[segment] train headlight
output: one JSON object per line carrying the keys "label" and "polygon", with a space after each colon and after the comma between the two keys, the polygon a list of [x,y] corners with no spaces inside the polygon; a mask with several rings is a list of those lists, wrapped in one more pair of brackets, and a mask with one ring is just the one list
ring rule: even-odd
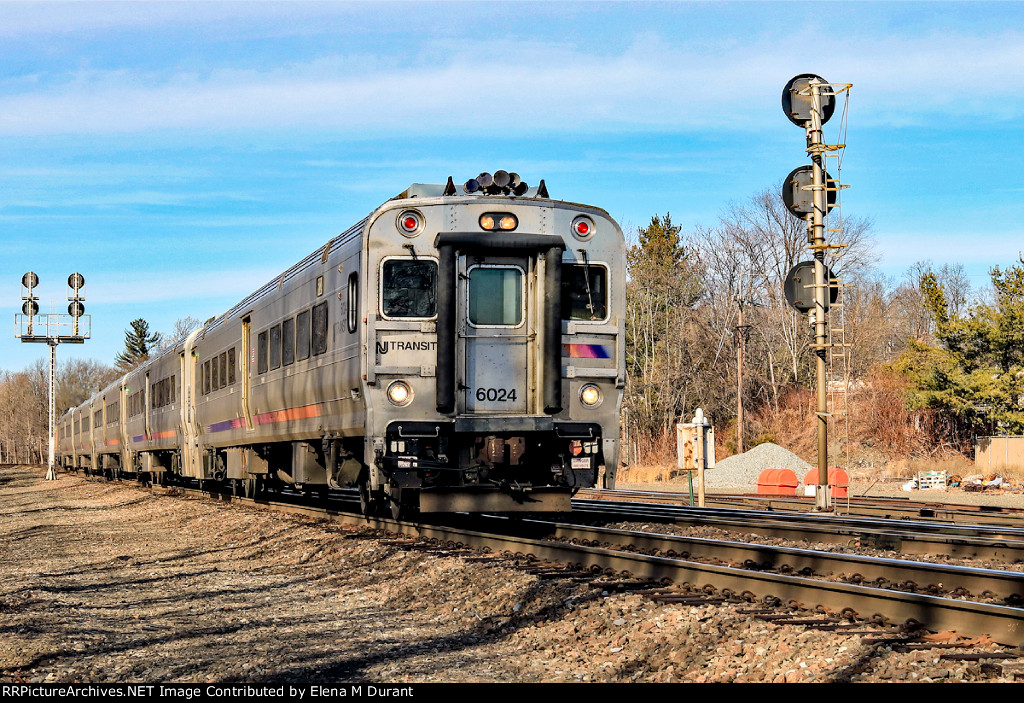
{"label": "train headlight", "polygon": [[397,222],[397,228],[404,236],[413,237],[417,235],[422,231],[424,223],[422,215],[418,212],[413,210],[403,211],[398,217]]}
{"label": "train headlight", "polygon": [[515,230],[518,226],[518,220],[515,215],[508,213],[485,213],[480,217],[479,222],[481,228],[487,231],[510,231]]}
{"label": "train headlight", "polygon": [[591,384],[585,384],[580,390],[580,399],[583,404],[588,407],[596,407],[602,403],[602,394],[598,386]]}
{"label": "train headlight", "polygon": [[578,216],[572,221],[571,228],[572,235],[577,239],[583,241],[589,240],[593,236],[595,228],[593,220],[585,216]]}
{"label": "train headlight", "polygon": [[396,406],[403,407],[409,404],[413,397],[413,393],[409,384],[403,381],[394,381],[387,387],[387,396],[390,402]]}

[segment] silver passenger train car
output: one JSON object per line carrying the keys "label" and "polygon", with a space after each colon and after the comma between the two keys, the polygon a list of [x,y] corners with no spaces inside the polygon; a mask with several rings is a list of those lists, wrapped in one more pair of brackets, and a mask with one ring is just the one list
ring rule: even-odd
{"label": "silver passenger train car", "polygon": [[549,199],[544,182],[532,189],[513,175],[501,171],[469,180],[464,186],[415,184],[230,309],[63,416],[59,422],[58,453],[64,467],[169,480],[214,481],[251,494],[288,483],[310,492],[357,486],[364,512],[543,511],[568,511],[570,494],[579,487],[614,487],[619,450],[619,415],[624,380],[624,240],[620,227],[600,208]]}

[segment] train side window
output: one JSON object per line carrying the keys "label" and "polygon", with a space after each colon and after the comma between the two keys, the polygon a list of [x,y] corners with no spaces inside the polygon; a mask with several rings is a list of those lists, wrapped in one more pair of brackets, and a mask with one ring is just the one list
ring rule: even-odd
{"label": "train side window", "polygon": [[314,356],[322,354],[327,351],[328,314],[327,302],[324,302],[317,305],[312,308],[312,318],[311,351]]}
{"label": "train side window", "polygon": [[269,363],[271,370],[281,367],[281,325],[274,325],[270,330]]}
{"label": "train side window", "polygon": [[268,369],[268,332],[264,331],[258,334],[257,347],[257,373],[260,374],[266,373]]}
{"label": "train side window", "polygon": [[220,374],[219,367],[219,358],[215,355],[211,360],[212,375],[211,382],[211,391],[215,391],[219,389]]}
{"label": "train side window", "polygon": [[432,318],[436,313],[436,288],[438,267],[436,262],[429,260],[390,259],[383,262],[381,274],[381,308],[383,316],[393,318]]}
{"label": "train side window", "polygon": [[296,334],[295,338],[296,360],[304,360],[309,358],[310,354],[310,337],[311,333],[310,322],[311,312],[307,310],[298,314],[296,318]]}
{"label": "train side window", "polygon": [[350,333],[355,333],[358,327],[358,273],[354,272],[349,275],[348,284],[347,315],[347,328]]}
{"label": "train side window", "polygon": [[227,353],[228,376],[227,381],[229,385],[234,384],[236,380],[236,359],[235,348],[231,348]]}
{"label": "train side window", "polygon": [[[227,372],[228,359],[227,358],[227,352],[222,352],[220,355],[219,370],[220,368],[220,381],[219,388],[223,388],[228,385]],[[173,388],[173,376],[172,378],[172,390]],[[173,396],[173,389],[172,394]]]}
{"label": "train side window", "polygon": [[561,297],[562,317],[566,320],[589,321],[600,321],[608,318],[607,268],[599,265],[562,264],[562,286]]}
{"label": "train side window", "polygon": [[169,382],[169,391],[168,404],[173,403],[175,399],[176,383],[176,375],[171,375]]}
{"label": "train side window", "polygon": [[293,364],[295,357],[295,318],[288,318],[282,322],[282,364],[286,366]]}
{"label": "train side window", "polygon": [[517,267],[497,266],[476,266],[469,271],[469,319],[472,324],[479,326],[518,326],[523,320],[523,304],[522,287],[523,271]]}
{"label": "train side window", "polygon": [[[211,392],[211,365],[208,359],[203,365],[203,393],[207,394]],[[158,406],[160,404],[156,403],[154,404]]]}

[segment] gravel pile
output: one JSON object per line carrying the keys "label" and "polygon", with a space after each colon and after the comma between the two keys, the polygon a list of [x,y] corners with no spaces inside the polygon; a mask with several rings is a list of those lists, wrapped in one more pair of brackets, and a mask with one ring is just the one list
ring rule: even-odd
{"label": "gravel pile", "polygon": [[759,474],[766,469],[792,469],[801,483],[811,465],[785,448],[773,443],[762,443],[744,453],[732,456],[717,462],[715,468],[706,472],[705,479],[708,490],[722,491],[756,492]]}

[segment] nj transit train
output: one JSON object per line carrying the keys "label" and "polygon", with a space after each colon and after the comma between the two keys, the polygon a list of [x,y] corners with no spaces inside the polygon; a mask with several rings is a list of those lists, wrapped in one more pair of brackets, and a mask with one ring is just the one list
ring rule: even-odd
{"label": "nj transit train", "polygon": [[463,186],[414,184],[221,315],[61,417],[58,429],[58,457],[64,468],[111,474],[130,474],[160,482],[218,482],[250,495],[288,483],[315,493],[357,485],[364,512],[549,511],[569,511],[569,497],[578,487],[614,487],[620,445],[619,416],[624,384],[625,243],[621,229],[603,209],[550,199],[544,182],[530,188],[515,175],[500,171],[468,180]]}

